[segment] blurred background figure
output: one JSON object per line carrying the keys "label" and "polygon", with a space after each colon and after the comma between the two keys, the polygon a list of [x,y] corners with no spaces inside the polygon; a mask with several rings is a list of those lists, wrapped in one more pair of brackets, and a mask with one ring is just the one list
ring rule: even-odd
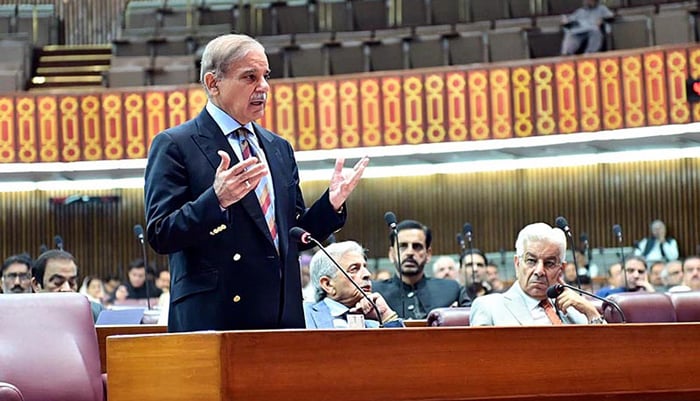
{"label": "blurred background figure", "polygon": [[561,55],[573,55],[581,52],[586,53],[594,53],[602,50],[604,42],[603,28],[602,28],[604,20],[614,16],[613,12],[604,5],[600,4],[598,0],[584,0],[582,7],[575,10],[573,14],[561,17],[564,29],[564,37],[562,42]]}
{"label": "blurred background figure", "polygon": [[651,235],[639,241],[635,250],[635,255],[644,257],[644,259],[650,262],[662,261],[667,262],[679,259],[679,251],[677,243],[675,239],[667,235],[667,231],[665,223],[660,220],[654,220],[650,225],[650,229]]}
{"label": "blurred background figure", "polygon": [[310,275],[310,263],[312,255],[307,252],[302,252],[299,258],[301,279],[303,300],[306,302],[314,302],[315,298],[315,291],[314,287],[311,282]]}
{"label": "blurred background figure", "polygon": [[92,302],[103,304],[105,300],[105,293],[103,284],[102,280],[98,277],[94,276],[87,276],[83,281],[81,286],[78,292],[84,295]]}
{"label": "blurred background figure", "polygon": [[433,264],[433,277],[437,278],[452,279],[458,281],[458,270],[457,265],[454,259],[448,256],[440,256]]}
{"label": "blurred background figure", "polygon": [[31,270],[32,260],[27,254],[20,254],[8,257],[2,264],[1,277],[1,293],[9,294],[26,293],[32,293],[32,274]]}

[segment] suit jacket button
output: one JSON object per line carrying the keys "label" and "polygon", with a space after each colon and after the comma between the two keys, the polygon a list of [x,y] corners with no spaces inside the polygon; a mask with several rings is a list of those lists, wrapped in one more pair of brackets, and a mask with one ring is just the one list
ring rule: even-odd
{"label": "suit jacket button", "polygon": [[241,259],[241,255],[239,253],[235,253],[237,254],[234,254],[232,259],[234,260],[232,261],[239,261]]}
{"label": "suit jacket button", "polygon": [[238,303],[241,299],[242,298],[238,295],[235,295],[232,300],[233,300],[234,303]]}

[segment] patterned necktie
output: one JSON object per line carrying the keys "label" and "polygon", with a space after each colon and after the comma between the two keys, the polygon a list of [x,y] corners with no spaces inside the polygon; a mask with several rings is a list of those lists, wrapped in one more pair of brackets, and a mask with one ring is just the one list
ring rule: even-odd
{"label": "patterned necktie", "polygon": [[[263,176],[255,190],[258,199],[263,213],[265,217],[272,238],[277,249],[279,249],[279,244],[275,219],[274,206],[271,201],[268,185],[269,173],[268,175]],[[257,156],[254,148],[250,143],[249,132],[246,128],[241,128],[236,131],[241,149],[243,161],[253,156]]]}
{"label": "patterned necktie", "polygon": [[545,313],[549,319],[553,326],[554,325],[561,325],[563,324],[561,320],[557,314],[554,308],[547,298],[545,299],[540,302],[540,306],[544,309]]}

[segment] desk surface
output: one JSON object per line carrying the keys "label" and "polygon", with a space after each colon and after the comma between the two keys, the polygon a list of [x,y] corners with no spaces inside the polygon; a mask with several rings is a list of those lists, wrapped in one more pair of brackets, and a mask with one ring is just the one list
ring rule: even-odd
{"label": "desk surface", "polygon": [[296,330],[198,333],[113,337],[108,338],[109,401],[133,400],[268,400],[307,401],[311,399],[354,401],[478,400],[483,399],[534,400],[675,400],[700,399],[700,382],[696,372],[700,355],[700,324],[678,323],[539,327],[412,328],[385,330]]}

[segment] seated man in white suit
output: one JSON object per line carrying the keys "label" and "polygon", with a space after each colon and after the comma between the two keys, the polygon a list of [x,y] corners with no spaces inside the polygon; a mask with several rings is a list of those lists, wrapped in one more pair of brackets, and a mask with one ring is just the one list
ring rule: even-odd
{"label": "seated man in white suit", "polygon": [[379,293],[372,293],[372,284],[364,250],[356,241],[346,241],[329,245],[326,250],[342,268],[372,301],[376,305],[376,309],[348,279],[322,251],[318,251],[312,258],[310,264],[311,282],[315,289],[315,303],[304,302],[304,313],[307,328],[375,328],[380,326],[379,322],[383,322],[383,327],[404,327],[402,322]]}
{"label": "seated man in white suit", "polygon": [[566,238],[563,232],[544,223],[534,223],[525,227],[520,231],[515,245],[516,249],[514,264],[517,279],[506,292],[491,294],[477,298],[473,301],[470,312],[470,326],[500,326],[543,325],[601,323],[605,322],[593,304],[575,292],[567,288],[552,302],[547,296],[548,287],[562,282],[562,276],[566,263]]}

